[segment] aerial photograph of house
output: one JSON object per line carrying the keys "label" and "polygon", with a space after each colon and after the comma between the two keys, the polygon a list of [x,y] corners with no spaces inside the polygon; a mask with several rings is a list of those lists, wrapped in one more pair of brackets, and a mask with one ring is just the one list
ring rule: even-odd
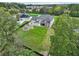
{"label": "aerial photograph of house", "polygon": [[16,3],[10,2],[12,3],[6,2],[0,2],[0,56],[79,56],[79,4],[69,3],[58,3],[55,4],[51,3],[53,4],[45,3],[46,4],[42,3],[19,3],[21,2]]}

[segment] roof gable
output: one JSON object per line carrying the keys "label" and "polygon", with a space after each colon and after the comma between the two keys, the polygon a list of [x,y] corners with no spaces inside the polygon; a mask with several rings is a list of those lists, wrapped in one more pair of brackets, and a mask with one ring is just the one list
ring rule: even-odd
{"label": "roof gable", "polygon": [[24,13],[20,15],[20,18],[26,18],[30,16],[28,14],[24,14]]}

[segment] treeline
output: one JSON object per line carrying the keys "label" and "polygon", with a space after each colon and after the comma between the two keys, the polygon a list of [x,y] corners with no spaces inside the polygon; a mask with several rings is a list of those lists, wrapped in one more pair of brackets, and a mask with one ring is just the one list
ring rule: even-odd
{"label": "treeline", "polygon": [[5,11],[8,11],[12,14],[16,14],[20,12],[25,12],[30,13],[28,12],[33,13],[47,14],[56,15],[61,15],[65,13],[70,15],[69,16],[75,17],[79,17],[79,4],[65,4],[61,5],[63,4],[56,5],[52,5],[52,8],[48,8],[48,6],[43,6],[43,8],[37,8],[31,9],[31,12],[30,9],[25,8],[28,7],[24,4],[20,3],[9,3],[5,2],[7,3],[0,3],[0,9],[1,7],[5,8]]}
{"label": "treeline", "polygon": [[75,17],[79,17],[79,4],[62,4],[64,5],[60,4],[58,5],[52,5],[52,8],[48,8],[48,6],[43,6],[43,8],[37,8],[31,9],[31,11],[27,9],[26,8],[26,12],[37,13],[46,14],[57,15],[61,15],[65,13],[70,15],[69,16]]}
{"label": "treeline", "polygon": [[69,16],[75,17],[79,17],[79,4],[68,4],[64,5],[56,5],[51,8],[53,9],[49,9],[49,14],[60,15],[65,13],[70,15]]}
{"label": "treeline", "polygon": [[71,17],[67,14],[62,14],[64,15],[57,16],[55,17],[55,21],[52,27],[54,30],[54,36],[53,34],[50,38],[51,40],[51,44],[50,53],[49,51],[50,55],[59,56],[78,56],[79,54],[78,50],[79,52],[79,33],[74,32],[74,28],[78,28],[79,26],[79,20],[78,20],[75,18]]}
{"label": "treeline", "polygon": [[0,7],[4,7],[8,9],[14,8],[19,9],[20,9],[24,8],[22,9],[26,8],[26,5],[21,3],[9,3],[5,2],[7,3],[0,3]]}
{"label": "treeline", "polygon": [[79,4],[71,4],[70,6],[69,4],[70,16],[76,17],[79,17]]}
{"label": "treeline", "polygon": [[49,51],[50,55],[59,56],[78,56],[79,54],[78,50],[79,52],[79,33],[78,33],[75,31],[73,30],[77,28],[78,30],[79,26],[79,19],[78,21],[79,17],[78,19],[79,15],[79,10],[78,6],[79,6],[78,4],[68,4],[70,5],[65,5],[64,13],[59,15],[60,16],[55,16],[54,19],[55,19],[54,23],[52,27],[54,30],[54,36],[53,34],[50,38],[51,40],[51,44],[50,53]]}
{"label": "treeline", "polygon": [[21,3],[9,3],[5,2],[7,3],[0,3],[0,8],[6,9],[4,10],[8,12],[11,14],[16,14],[25,10],[26,9],[26,5]]}
{"label": "treeline", "polygon": [[[49,5],[50,6],[42,5],[43,6],[42,8],[33,8],[33,9],[29,9],[28,8],[26,9],[26,12],[30,12],[30,13],[37,13],[38,14],[39,13],[39,14],[51,14],[51,15],[60,15],[64,13],[65,6],[62,5],[52,5],[53,6]],[[39,7],[39,6],[36,6]],[[26,6],[26,7],[28,7]],[[31,11],[30,11],[31,10]]]}
{"label": "treeline", "polygon": [[53,5],[52,8],[51,7],[48,11],[49,14],[57,15],[60,15],[64,13],[65,7],[64,5]]}

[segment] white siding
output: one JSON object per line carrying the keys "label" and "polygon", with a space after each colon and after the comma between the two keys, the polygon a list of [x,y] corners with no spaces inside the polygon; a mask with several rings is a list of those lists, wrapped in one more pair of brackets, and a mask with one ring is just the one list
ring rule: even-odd
{"label": "white siding", "polygon": [[54,17],[53,19],[50,23],[49,29],[53,24],[54,22]]}
{"label": "white siding", "polygon": [[30,21],[32,17],[28,18],[20,18],[18,22],[17,20],[17,23],[21,24],[26,21]]}

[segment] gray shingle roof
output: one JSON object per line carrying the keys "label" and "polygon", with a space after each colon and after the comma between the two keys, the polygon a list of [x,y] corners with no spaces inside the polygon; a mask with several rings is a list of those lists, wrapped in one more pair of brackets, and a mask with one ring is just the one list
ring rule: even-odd
{"label": "gray shingle roof", "polygon": [[42,15],[40,16],[33,16],[32,19],[33,20],[37,23],[41,23],[39,24],[44,25],[48,27],[49,27],[51,22],[52,22],[53,18],[53,16],[49,15]]}
{"label": "gray shingle roof", "polygon": [[32,20],[34,20],[37,21],[35,20],[42,21],[52,21],[53,17],[54,16],[48,15],[40,15],[42,16],[37,17],[39,16],[34,16],[33,15]]}

